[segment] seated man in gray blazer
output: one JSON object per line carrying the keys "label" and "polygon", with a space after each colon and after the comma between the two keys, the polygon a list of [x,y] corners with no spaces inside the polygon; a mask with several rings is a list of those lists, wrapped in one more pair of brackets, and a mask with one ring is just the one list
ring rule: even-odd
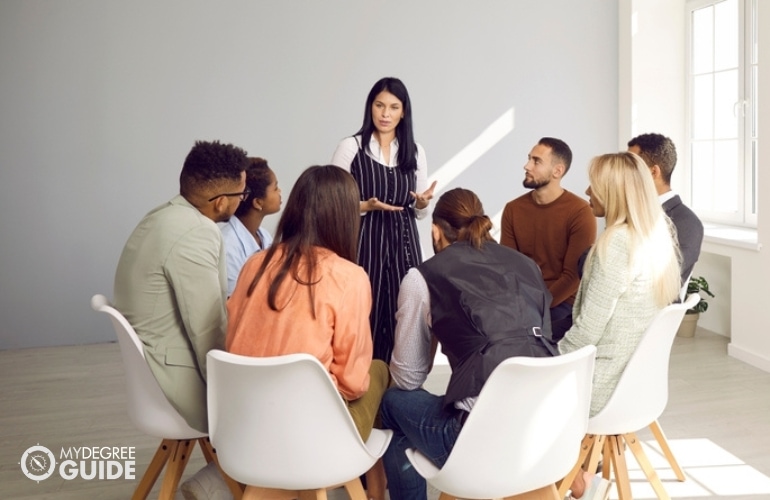
{"label": "seated man in gray blazer", "polygon": [[677,161],[677,155],[675,146],[669,138],[657,133],[648,133],[637,136],[628,142],[628,151],[639,155],[645,162],[650,169],[663,209],[676,227],[679,245],[682,257],[681,276],[682,285],[685,286],[699,257],[704,234],[703,225],[695,213],[683,203],[679,196],[672,191],[670,184],[671,176]]}
{"label": "seated man in gray blazer", "polygon": [[223,349],[226,329],[226,265],[222,237],[216,222],[229,220],[245,195],[245,169],[248,163],[246,152],[232,145],[198,141],[185,159],[180,178],[180,194],[148,213],[140,222],[128,239],[117,266],[114,288],[114,305],[126,318],[136,331],[143,343],[146,359],[164,394],[192,428],[207,433],[206,380],[205,358],[208,351],[215,348]]}

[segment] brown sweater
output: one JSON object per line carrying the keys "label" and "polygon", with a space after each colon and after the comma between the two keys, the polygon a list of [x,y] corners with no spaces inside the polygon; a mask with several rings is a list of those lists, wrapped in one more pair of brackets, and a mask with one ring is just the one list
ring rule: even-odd
{"label": "brown sweater", "polygon": [[579,282],[577,267],[579,257],[595,242],[597,227],[596,220],[587,201],[566,190],[554,201],[545,205],[538,205],[534,201],[530,191],[508,203],[503,212],[501,224],[501,244],[515,249],[532,258],[540,267],[545,282],[553,297],[551,308],[565,302],[573,305]]}

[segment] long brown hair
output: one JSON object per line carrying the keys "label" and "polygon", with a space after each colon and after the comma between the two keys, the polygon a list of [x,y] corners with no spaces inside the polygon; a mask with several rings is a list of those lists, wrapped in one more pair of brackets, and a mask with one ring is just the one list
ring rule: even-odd
{"label": "long brown hair", "polygon": [[473,247],[479,249],[485,241],[489,241],[493,239],[490,232],[493,226],[489,217],[485,215],[482,204],[476,194],[469,190],[461,188],[456,188],[442,194],[435,206],[432,217],[433,223],[439,226],[450,243],[457,241],[469,241]]}
{"label": "long brown hair", "polygon": [[[282,262],[269,287],[267,300],[271,310],[278,310],[276,299],[279,288],[289,275],[298,283],[308,286],[312,306],[314,302],[313,284],[317,282],[315,275],[318,247],[325,248],[352,262],[357,263],[357,245],[360,222],[359,203],[360,197],[357,185],[351,174],[345,170],[333,165],[308,167],[298,178],[291,191],[277,227],[275,242],[269,249],[247,292],[250,297],[256,285],[263,276],[268,265],[279,251]],[[300,262],[303,268],[303,276],[300,275]]]}

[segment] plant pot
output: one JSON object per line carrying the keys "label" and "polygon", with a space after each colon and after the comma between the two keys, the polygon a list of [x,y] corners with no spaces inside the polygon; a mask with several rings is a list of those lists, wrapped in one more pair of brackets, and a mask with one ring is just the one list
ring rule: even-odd
{"label": "plant pot", "polygon": [[695,333],[696,328],[699,317],[699,313],[688,313],[684,315],[684,316],[679,328],[677,332],[677,336],[682,337],[693,337]]}

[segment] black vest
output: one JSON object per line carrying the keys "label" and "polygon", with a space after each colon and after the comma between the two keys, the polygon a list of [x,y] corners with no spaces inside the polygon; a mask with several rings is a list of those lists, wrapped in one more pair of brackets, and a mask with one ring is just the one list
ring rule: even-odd
{"label": "black vest", "polygon": [[541,357],[554,355],[555,350],[548,340],[551,336],[550,305],[552,298],[534,261],[517,251],[492,242],[486,242],[479,251],[466,242],[458,242],[449,246],[418,267],[429,288],[433,333],[442,345],[442,351],[448,358],[452,371],[444,402],[445,407],[468,397],[477,396],[490,374],[502,360],[515,356]]}

